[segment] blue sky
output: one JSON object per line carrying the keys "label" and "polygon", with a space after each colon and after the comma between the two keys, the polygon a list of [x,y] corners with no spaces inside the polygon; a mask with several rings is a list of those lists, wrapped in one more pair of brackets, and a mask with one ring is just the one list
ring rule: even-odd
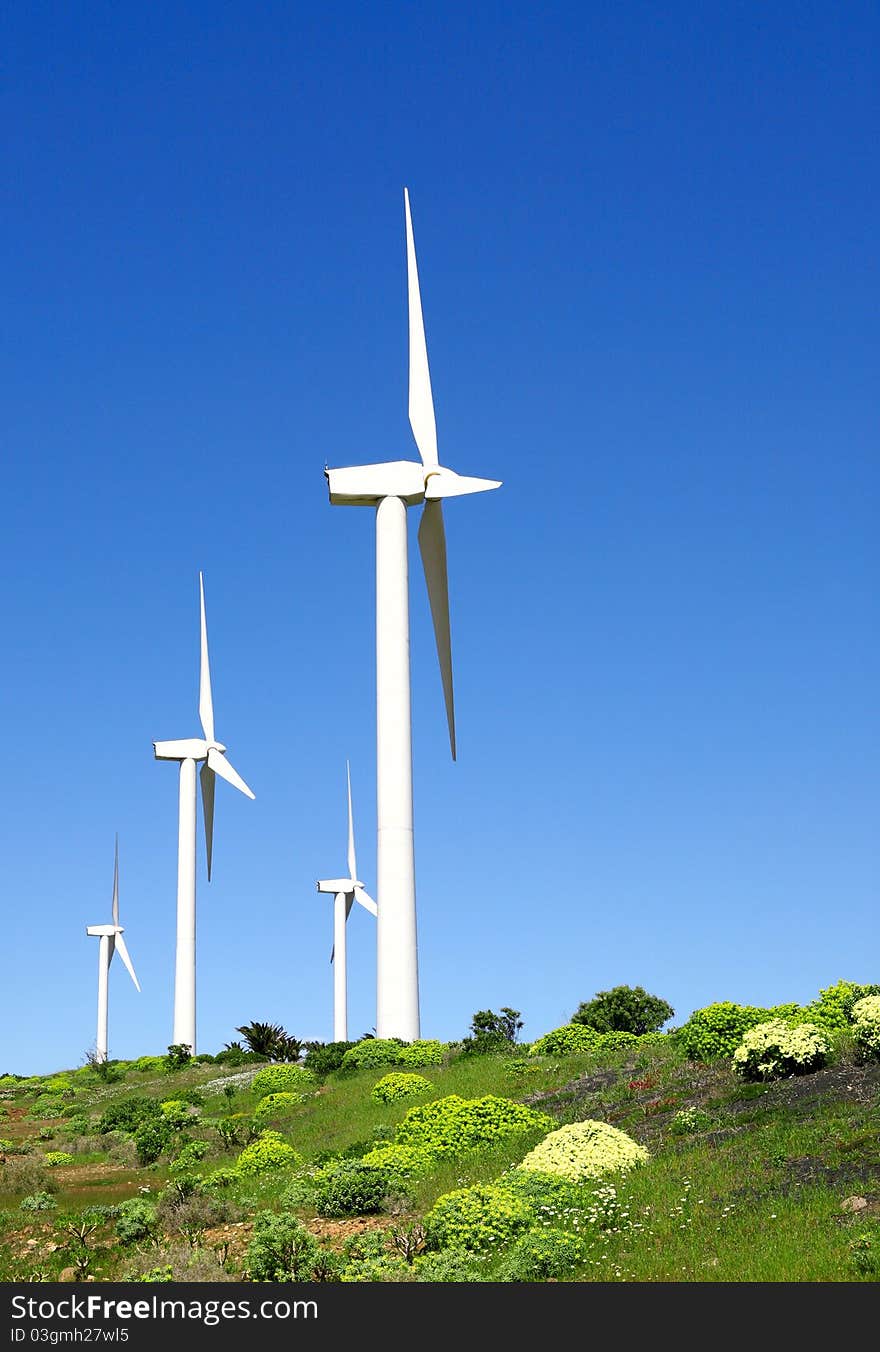
{"label": "blue sky", "polygon": [[[408,419],[403,184],[411,194],[441,459],[457,472],[503,479],[501,491],[447,504],[459,760],[451,764],[430,620],[410,512],[414,769],[422,1034],[459,1038],[477,1008],[520,1008],[528,1039],[558,1025],[600,988],[639,983],[674,1005],[677,1023],[709,1001],[807,1001],[836,979],[877,980],[878,667],[877,9],[870,5],[424,4],[228,4],[29,4],[6,14],[0,106],[4,166],[0,197],[2,478],[3,960],[0,984],[0,1071],[39,1072],[80,1064],[94,1040],[97,948],[84,926],[109,920],[114,832],[120,835],[121,915],[143,994],[116,961],[110,981],[110,1054],[162,1052],[171,1040],[177,821],[177,769],[153,760],[152,740],[198,735],[198,569],[205,571],[217,731],[257,801],[218,784],[213,882],[198,868],[199,1049],[216,1052],[247,1020],[275,1020],[303,1039],[332,1037],[331,904],[313,885],[345,867],[345,757],[351,757],[360,873],[375,886],[374,523],[371,510],[330,508],[323,467],[416,456]],[[356,1037],[375,1025],[375,924],[357,908],[349,924],[350,1029]]]}

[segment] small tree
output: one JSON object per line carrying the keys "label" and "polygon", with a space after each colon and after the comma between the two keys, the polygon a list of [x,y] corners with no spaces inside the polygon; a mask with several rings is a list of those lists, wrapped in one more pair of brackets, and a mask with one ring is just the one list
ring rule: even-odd
{"label": "small tree", "polygon": [[508,1049],[516,1042],[517,1035],[523,1024],[519,1011],[503,1006],[499,1014],[487,1009],[476,1012],[471,1020],[471,1036],[463,1040],[462,1046],[465,1052],[479,1054]]}
{"label": "small tree", "polygon": [[600,991],[588,1002],[582,1002],[570,1022],[583,1024],[593,1028],[600,1033],[619,1031],[640,1035],[658,1030],[666,1021],[674,1016],[674,1009],[662,998],[649,994],[641,986],[633,987],[622,985],[607,991]]}

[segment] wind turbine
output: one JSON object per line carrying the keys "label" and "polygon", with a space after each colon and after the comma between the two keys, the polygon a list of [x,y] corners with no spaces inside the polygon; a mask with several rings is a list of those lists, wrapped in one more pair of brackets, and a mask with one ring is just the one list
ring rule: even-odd
{"label": "wind turbine", "polygon": [[377,917],[377,907],[375,902],[367,893],[358,878],[355,849],[349,762],[346,761],[348,794],[348,853],[347,857],[349,877],[317,881],[317,892],[335,894],[334,917],[334,943],[330,961],[334,966],[334,1041],[347,1041],[347,981],[346,958],[346,923],[355,900],[373,915]]}
{"label": "wind turbine", "polygon": [[139,993],[140,987],[123,937],[123,928],[119,923],[118,862],[118,834],[116,838],[112,903],[112,924],[86,927],[87,936],[99,937],[98,1004],[96,1046],[96,1060],[104,1063],[108,1058],[108,983],[109,969],[114,953],[118,951]]}
{"label": "wind turbine", "polygon": [[411,702],[409,652],[408,577],[406,508],[424,502],[418,535],[440,666],[452,756],[456,756],[446,546],[441,499],[499,488],[499,481],[461,476],[440,464],[408,190],[404,189],[409,315],[409,420],[422,463],[400,461],[325,470],[331,504],[376,507],[377,804],[378,847],[377,854],[378,913],[377,922],[377,1037],[416,1040],[420,1035],[412,793]]}
{"label": "wind turbine", "polygon": [[256,796],[225,758],[226,747],[215,739],[213,707],[208,650],[203,574],[199,572],[201,625],[199,715],[205,738],[153,742],[155,759],[180,761],[177,917],[173,1043],[187,1045],[193,1054],[196,1049],[195,959],[196,895],[195,863],[196,853],[196,762],[204,762],[200,774],[204,815],[208,880],[211,880],[215,786],[215,775],[220,776],[252,800]]}

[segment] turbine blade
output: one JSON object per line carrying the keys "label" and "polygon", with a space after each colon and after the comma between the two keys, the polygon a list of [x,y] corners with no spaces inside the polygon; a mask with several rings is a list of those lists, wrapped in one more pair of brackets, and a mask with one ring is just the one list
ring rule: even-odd
{"label": "turbine blade", "polygon": [[213,771],[251,799],[255,798],[254,794],[245,782],[234,769],[223,754],[212,746],[208,751],[207,764]]}
{"label": "turbine blade", "polygon": [[350,775],[350,766],[347,760],[348,814],[348,853],[347,858],[349,873],[349,877],[353,880],[357,878],[352,806]]}
{"label": "turbine blade", "polygon": [[200,773],[200,778],[204,815],[208,881],[211,881],[215,786],[215,772],[206,762],[202,767]]}
{"label": "turbine blade", "polygon": [[214,742],[214,718],[209,661],[203,576],[200,570],[199,576],[200,590],[200,675],[199,716],[205,737],[208,742]]}
{"label": "turbine blade", "polygon": [[141,990],[122,934],[115,935],[115,943],[121,957],[130,975],[137,990]]}
{"label": "turbine blade", "polygon": [[430,378],[408,190],[404,188],[405,202],[409,326],[409,420],[420,456],[425,467],[437,467],[438,461],[436,426]]}
{"label": "turbine blade", "polygon": [[378,913],[376,902],[366,893],[365,889],[359,887],[355,889],[354,898],[367,910],[375,917]]}
{"label": "turbine blade", "polygon": [[118,834],[117,832],[115,844],[114,872],[112,902],[112,922],[115,926],[119,924],[119,906],[118,883]]}
{"label": "turbine blade", "polygon": [[441,501],[426,501],[418,532],[418,538],[432,616],[446,708],[452,758],[456,758],[453,686],[446,545]]}

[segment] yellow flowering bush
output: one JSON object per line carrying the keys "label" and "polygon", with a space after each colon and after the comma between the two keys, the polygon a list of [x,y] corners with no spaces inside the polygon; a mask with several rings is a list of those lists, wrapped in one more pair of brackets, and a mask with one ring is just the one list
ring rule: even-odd
{"label": "yellow flowering bush", "polygon": [[48,1151],[43,1157],[44,1163],[50,1167],[55,1167],[75,1164],[75,1158],[72,1154],[62,1151]]}
{"label": "yellow flowering bush", "polygon": [[574,1181],[627,1171],[649,1159],[649,1151],[625,1133],[604,1122],[588,1120],[564,1126],[551,1133],[526,1155],[518,1168],[525,1170],[559,1175]]}
{"label": "yellow flowering bush", "polygon": [[434,1162],[434,1156],[428,1151],[418,1146],[390,1143],[375,1147],[362,1156],[361,1163],[368,1166],[384,1169],[390,1174],[403,1179],[429,1172]]}
{"label": "yellow flowering bush", "polygon": [[880,1057],[880,995],[869,995],[855,1002],[852,1008],[853,1023],[852,1028],[853,1037],[860,1052],[867,1057]]}
{"label": "yellow flowering bush", "polygon": [[780,1019],[771,1019],[748,1030],[732,1056],[733,1069],[745,1079],[758,1081],[775,1079],[790,1075],[806,1074],[819,1069],[826,1063],[831,1049],[828,1035],[814,1024],[803,1023],[793,1027]]}
{"label": "yellow flowering bush", "polygon": [[594,1050],[600,1044],[600,1035],[595,1029],[582,1024],[569,1023],[544,1035],[532,1044],[529,1055],[565,1056]]}
{"label": "yellow flowering bush", "polygon": [[399,1099],[416,1096],[433,1089],[433,1085],[425,1077],[410,1073],[392,1072],[384,1076],[377,1082],[372,1091],[371,1098],[381,1102],[391,1102]]}
{"label": "yellow flowering bush", "polygon": [[411,1108],[397,1127],[396,1143],[421,1146],[437,1158],[454,1155],[525,1132],[551,1129],[553,1119],[526,1106],[492,1095],[467,1100],[457,1095],[449,1095],[427,1104]]}
{"label": "yellow flowering bush", "polygon": [[270,1170],[302,1164],[303,1160],[296,1150],[285,1141],[279,1132],[266,1129],[238,1155],[235,1168],[239,1174],[250,1175],[265,1172]]}
{"label": "yellow flowering bush", "polygon": [[396,1064],[417,1067],[431,1065],[438,1065],[442,1064],[443,1045],[439,1040],[422,1040],[415,1041],[400,1047]]}
{"label": "yellow flowering bush", "polygon": [[489,1183],[473,1185],[442,1195],[425,1218],[426,1242],[431,1249],[452,1248],[481,1253],[493,1250],[510,1242],[532,1226],[532,1211],[529,1205],[502,1185]]}
{"label": "yellow flowering bush", "polygon": [[251,1087],[260,1098],[270,1093],[291,1092],[301,1091],[314,1085],[315,1079],[313,1072],[300,1065],[285,1063],[268,1066],[258,1072],[251,1083]]}
{"label": "yellow flowering bush", "polygon": [[305,1094],[284,1091],[264,1095],[258,1104],[254,1112],[254,1122],[264,1121],[296,1106],[306,1100]]}

